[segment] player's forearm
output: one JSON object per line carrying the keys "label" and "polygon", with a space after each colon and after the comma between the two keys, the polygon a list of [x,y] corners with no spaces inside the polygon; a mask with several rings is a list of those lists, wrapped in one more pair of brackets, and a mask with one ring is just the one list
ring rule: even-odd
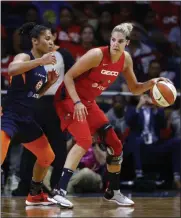
{"label": "player's forearm", "polygon": [[46,91],[50,88],[52,84],[48,82],[46,82],[38,91],[37,93],[39,94],[39,98],[43,96]]}
{"label": "player's forearm", "polygon": [[149,80],[149,81],[142,83],[138,82],[133,88],[130,88],[130,90],[133,94],[138,95],[139,95],[149,90],[153,87],[154,83],[153,80]]}
{"label": "player's forearm", "polygon": [[12,63],[14,62],[10,63],[10,64],[8,68],[8,74],[11,76],[13,76],[25,73],[26,72],[32,70],[32,69],[37,67],[41,65],[42,64],[41,59],[42,58],[36,58],[38,59],[22,62],[16,62]]}
{"label": "player's forearm", "polygon": [[67,74],[66,74],[64,78],[64,82],[67,90],[70,96],[74,103],[78,101],[80,101],[80,99],[78,95],[76,90],[74,81],[72,77]]}

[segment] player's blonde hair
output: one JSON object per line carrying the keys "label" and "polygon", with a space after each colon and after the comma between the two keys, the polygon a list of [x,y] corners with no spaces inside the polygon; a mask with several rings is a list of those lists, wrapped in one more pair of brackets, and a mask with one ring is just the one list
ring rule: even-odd
{"label": "player's blonde hair", "polygon": [[119,32],[123,33],[127,40],[128,38],[129,40],[130,35],[132,31],[133,27],[132,23],[122,23],[119,25],[115,26],[113,30],[112,29],[112,33],[115,32]]}

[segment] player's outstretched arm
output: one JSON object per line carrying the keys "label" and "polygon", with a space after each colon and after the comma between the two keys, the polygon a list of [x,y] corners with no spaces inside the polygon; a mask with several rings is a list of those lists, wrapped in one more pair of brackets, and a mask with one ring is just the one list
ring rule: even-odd
{"label": "player's outstretched arm", "polygon": [[125,63],[124,68],[122,73],[127,83],[129,89],[133,94],[138,95],[139,95],[151,89],[158,81],[162,80],[167,82],[171,82],[167,79],[162,77],[158,78],[155,78],[142,83],[137,81],[137,79],[133,70],[133,62],[131,57],[129,53],[125,51]]}
{"label": "player's outstretched arm", "polygon": [[44,55],[40,58],[37,58],[33,60],[30,60],[30,56],[29,55],[24,53],[19,53],[21,54],[16,55],[14,59],[10,64],[8,68],[8,73],[10,76],[14,76],[17,75],[22,74],[31,70],[32,69],[37,67],[41,65],[51,64],[55,64],[56,63],[56,59],[53,53],[48,53]]}

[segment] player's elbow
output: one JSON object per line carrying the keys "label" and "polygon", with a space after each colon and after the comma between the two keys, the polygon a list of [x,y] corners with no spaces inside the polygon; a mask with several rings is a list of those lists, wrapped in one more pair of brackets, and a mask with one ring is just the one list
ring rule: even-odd
{"label": "player's elbow", "polygon": [[67,82],[68,84],[70,80],[73,80],[73,77],[67,73],[66,73],[64,77],[64,81],[65,85]]}
{"label": "player's elbow", "polygon": [[8,69],[8,75],[10,76],[14,76],[16,74],[16,70],[13,63],[10,63]]}
{"label": "player's elbow", "polygon": [[8,74],[9,76],[13,76],[14,74],[14,70],[13,69],[9,67],[8,70]]}

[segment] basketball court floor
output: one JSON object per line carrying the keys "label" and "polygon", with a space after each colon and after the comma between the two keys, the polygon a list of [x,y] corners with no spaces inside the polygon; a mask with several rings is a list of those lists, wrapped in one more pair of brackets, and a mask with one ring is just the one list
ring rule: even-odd
{"label": "basketball court floor", "polygon": [[135,193],[123,192],[126,196],[131,198],[135,203],[135,207],[120,207],[113,203],[108,202],[102,199],[102,194],[79,195],[73,196],[68,196],[68,199],[74,203],[74,209],[63,209],[56,205],[52,206],[25,206],[25,197],[1,197],[1,217],[180,217],[180,193],[172,191],[160,191],[162,192],[146,193]]}

